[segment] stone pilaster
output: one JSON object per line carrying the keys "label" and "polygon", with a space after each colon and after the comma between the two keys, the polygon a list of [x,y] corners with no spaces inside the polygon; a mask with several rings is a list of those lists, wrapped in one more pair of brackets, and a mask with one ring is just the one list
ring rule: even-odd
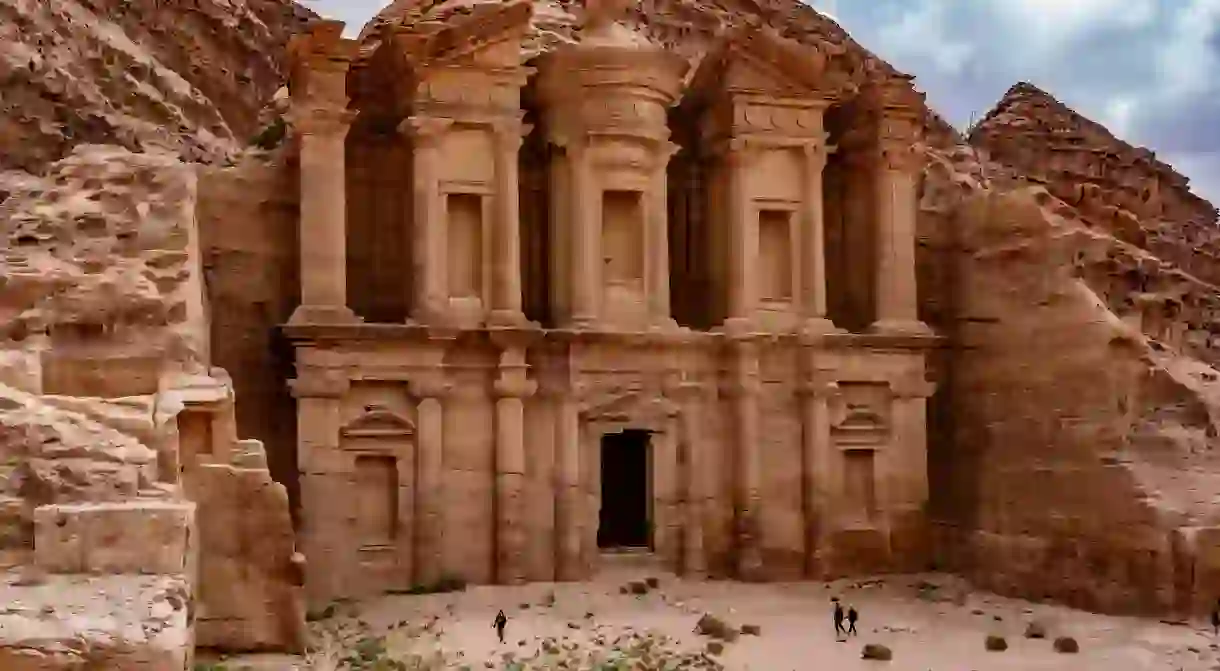
{"label": "stone pilaster", "polygon": [[759,248],[754,209],[747,187],[746,172],[749,168],[749,148],[744,140],[735,139],[728,142],[723,158],[728,186],[728,205],[724,217],[729,230],[728,271],[728,311],[725,327],[729,332],[749,332],[753,324],[757,302],[757,289],[756,266]]}
{"label": "stone pilaster", "polygon": [[761,490],[761,456],[759,450],[759,423],[758,402],[761,391],[756,345],[751,340],[743,339],[732,343],[732,377],[725,390],[732,399],[735,429],[733,459],[735,477],[734,490],[734,535],[735,569],[739,580],[761,580],[763,565],[761,550],[763,546],[761,516],[762,501]]}
{"label": "stone pilaster", "polygon": [[581,563],[581,515],[582,503],[581,480],[581,441],[579,419],[579,402],[574,389],[559,397],[556,409],[555,464],[556,477],[555,488],[555,567],[557,581],[578,580],[583,574]]}
{"label": "stone pilaster", "polygon": [[332,103],[327,106],[307,100],[295,105],[291,115],[292,123],[300,137],[299,172],[300,185],[299,234],[300,304],[288,321],[294,324],[316,324],[351,323],[359,320],[346,305],[346,203],[345,139],[355,112]]}
{"label": "stone pilaster", "polygon": [[534,380],[529,379],[524,347],[517,342],[506,346],[501,355],[499,375],[494,387],[497,397],[495,413],[495,476],[495,579],[498,584],[519,584],[525,582],[527,568],[525,559],[527,527],[525,497],[526,459],[524,440],[524,399],[534,395],[537,386]]}
{"label": "stone pilaster", "polygon": [[924,571],[931,550],[928,523],[925,512],[929,496],[927,461],[927,400],[935,392],[935,385],[925,380],[922,375],[910,375],[893,382],[891,386],[893,395],[891,445],[884,464],[885,471],[878,479],[886,483],[887,518],[896,570]]}
{"label": "stone pilaster", "polygon": [[677,390],[683,408],[681,416],[681,438],[682,464],[681,475],[683,534],[682,574],[687,577],[701,579],[707,576],[707,562],[704,539],[705,512],[711,500],[707,464],[707,456],[702,439],[703,387],[697,383],[688,381],[680,384]]}
{"label": "stone pilaster", "polygon": [[[801,463],[802,507],[805,535],[805,577],[814,579],[821,574],[820,547],[832,512],[828,505],[836,486],[833,477],[836,457],[831,439],[828,399],[837,389],[837,384],[825,378],[823,372],[816,369],[811,361],[799,390],[802,433],[802,456]],[[806,358],[816,357],[816,349],[803,353]]]}
{"label": "stone pilaster", "polygon": [[601,217],[601,205],[594,180],[591,150],[586,138],[567,144],[571,192],[569,196],[570,210],[567,216],[571,226],[571,249],[569,258],[572,262],[568,270],[572,289],[569,325],[576,328],[589,328],[596,324],[599,316],[602,278],[601,239],[600,223]]}
{"label": "stone pilaster", "polygon": [[349,388],[349,379],[340,366],[304,365],[299,362],[300,374],[288,384],[297,403],[297,454],[300,477],[301,518],[298,536],[301,550],[306,557],[305,572],[306,599],[311,610],[323,608],[333,600],[347,595],[347,572],[350,562],[345,560],[352,552],[350,531],[356,513],[348,504],[347,488],[349,477],[340,454],[341,400]]}
{"label": "stone pilaster", "polygon": [[496,130],[496,194],[494,266],[490,314],[491,323],[504,326],[520,325],[526,322],[522,309],[521,254],[519,188],[519,153],[524,137],[533,129],[531,125],[514,122],[501,124]]}
{"label": "stone pilaster", "polygon": [[916,119],[908,113],[885,110],[880,121],[882,127],[878,140],[875,184],[877,209],[876,244],[876,321],[869,327],[873,332],[923,335],[932,333],[919,319],[915,259],[915,228],[918,205],[917,182],[923,159],[916,145],[917,138]]}
{"label": "stone pilaster", "polygon": [[453,122],[449,119],[414,116],[404,120],[399,129],[412,138],[413,164],[412,218],[414,242],[413,275],[415,282],[412,317],[419,323],[443,325],[447,321],[449,310],[449,295],[447,266],[449,254],[443,197],[440,189],[441,141]]}
{"label": "stone pilaster", "polygon": [[657,148],[656,162],[651,175],[649,207],[647,217],[647,266],[646,270],[650,325],[662,327],[676,327],[671,311],[668,223],[668,191],[669,185],[667,169],[671,158],[681,148],[677,145],[667,141]]}
{"label": "stone pilaster", "polygon": [[416,584],[433,584],[442,577],[444,550],[444,522],[443,515],[444,493],[443,458],[444,448],[444,400],[451,388],[443,379],[443,373],[437,371],[432,378],[411,382],[411,392],[417,398],[416,444],[417,456],[416,460],[415,549],[414,565]]}
{"label": "stone pilaster", "polygon": [[824,139],[804,146],[805,192],[800,255],[804,324],[802,330],[809,334],[821,334],[838,330],[827,316],[827,298],[824,209],[823,204],[823,174],[827,161],[828,148]]}

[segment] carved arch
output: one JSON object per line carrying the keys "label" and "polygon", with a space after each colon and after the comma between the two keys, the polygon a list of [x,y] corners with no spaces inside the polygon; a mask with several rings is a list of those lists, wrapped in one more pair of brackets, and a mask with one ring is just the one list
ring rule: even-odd
{"label": "carved arch", "polygon": [[591,397],[581,404],[580,417],[583,422],[627,428],[647,429],[656,432],[664,432],[672,418],[677,417],[681,411],[680,406],[659,393],[652,393],[639,390],[631,391],[617,390]]}
{"label": "carved arch", "polygon": [[342,427],[340,433],[343,437],[352,438],[372,438],[403,437],[414,436],[416,429],[415,424],[409,419],[382,406],[376,405],[366,406],[365,412]]}

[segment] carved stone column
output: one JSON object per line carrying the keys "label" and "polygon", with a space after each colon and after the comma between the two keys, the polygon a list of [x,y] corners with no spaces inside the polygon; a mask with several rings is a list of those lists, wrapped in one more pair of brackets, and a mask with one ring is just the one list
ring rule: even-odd
{"label": "carved stone column", "polygon": [[648,229],[646,254],[647,260],[648,295],[650,324],[661,327],[676,326],[671,311],[668,221],[668,193],[669,183],[667,169],[670,159],[681,147],[670,142],[665,142],[657,150],[656,163],[651,178],[651,195],[647,220]]}
{"label": "carved stone column", "polygon": [[805,145],[805,197],[803,214],[801,262],[802,294],[804,302],[804,332],[810,334],[822,334],[837,331],[836,327],[827,316],[827,298],[824,209],[823,204],[823,174],[827,161],[827,147],[824,139],[817,143]]}
{"label": "carved stone column", "polygon": [[682,453],[681,486],[683,501],[683,540],[682,573],[685,577],[699,579],[706,577],[707,565],[704,543],[704,511],[710,497],[708,485],[705,448],[702,443],[702,413],[703,391],[702,386],[695,382],[687,381],[680,384],[676,390],[683,407],[681,418],[681,449]]}
{"label": "carved stone column", "polygon": [[882,465],[884,472],[879,474],[879,480],[886,483],[885,499],[886,513],[896,570],[923,570],[931,551],[928,524],[925,512],[929,496],[927,461],[927,399],[935,392],[935,385],[925,380],[922,374],[911,374],[893,382],[891,386],[893,395],[891,445]]}
{"label": "carved stone column", "polygon": [[589,328],[596,324],[599,314],[602,279],[600,212],[601,208],[593,175],[592,157],[587,140],[583,138],[568,143],[568,164],[571,171],[568,221],[570,222],[572,247],[570,257],[572,263],[568,271],[572,288],[572,308],[568,324],[575,328]]}
{"label": "carved stone column", "polygon": [[494,269],[490,321],[496,325],[520,325],[526,322],[522,309],[521,252],[519,186],[519,153],[524,137],[532,129],[531,125],[514,122],[502,124],[496,131],[496,223]]}
{"label": "carved stone column", "polygon": [[754,320],[754,312],[757,306],[756,274],[755,269],[758,253],[758,236],[753,220],[753,207],[748,193],[745,174],[748,169],[749,148],[744,140],[735,139],[728,143],[723,161],[727,171],[728,193],[728,207],[724,216],[729,229],[728,272],[729,277],[728,298],[728,314],[725,326],[729,332],[748,332]]}
{"label": "carved stone column", "polygon": [[324,607],[335,599],[346,596],[347,577],[354,568],[350,530],[356,513],[347,503],[346,489],[350,475],[343,467],[343,460],[339,458],[341,421],[340,410],[341,399],[349,390],[349,380],[338,363],[318,361],[313,365],[305,365],[298,354],[299,376],[289,383],[292,395],[297,399],[297,454],[300,477],[301,516],[299,534],[300,547],[306,558],[305,571],[306,598],[311,610]]}
{"label": "carved stone column", "polygon": [[749,581],[761,579],[763,566],[761,551],[763,544],[761,518],[762,499],[761,492],[761,456],[759,450],[759,431],[758,398],[761,391],[756,345],[748,340],[733,342],[733,376],[727,390],[733,400],[736,448],[734,452],[735,483],[734,500],[734,538],[736,570],[738,579]]}
{"label": "carved stone column", "polygon": [[[834,447],[831,441],[828,397],[837,390],[837,384],[825,378],[825,374],[809,362],[805,379],[799,389],[802,431],[802,502],[805,536],[805,578],[815,578],[821,574],[820,541],[830,513],[826,504],[833,493],[835,479],[831,476],[835,463]],[[808,358],[816,357],[816,350],[809,350],[802,354]]]}
{"label": "carved stone column", "polygon": [[444,495],[443,461],[444,445],[444,399],[451,389],[438,372],[434,378],[411,382],[411,389],[417,400],[416,521],[415,559],[416,584],[434,584],[442,575],[444,548],[444,521],[443,517]]}
{"label": "carved stone column", "polygon": [[445,216],[445,207],[440,190],[441,141],[445,133],[452,124],[452,120],[419,116],[407,118],[400,126],[401,131],[409,134],[413,141],[413,190],[412,194],[413,222],[413,258],[415,294],[413,298],[413,317],[418,323],[433,324],[445,324],[449,310],[449,294],[447,268],[448,246]]}
{"label": "carved stone column", "polygon": [[346,204],[345,139],[355,112],[339,107],[310,106],[308,101],[292,112],[292,122],[300,137],[300,219],[299,232],[301,297],[299,306],[290,318],[290,323],[349,323],[359,321],[346,304]]}
{"label": "carved stone column", "polygon": [[581,441],[579,421],[579,402],[576,390],[571,390],[566,394],[559,397],[556,412],[556,429],[555,446],[556,470],[555,531],[556,549],[555,564],[557,581],[578,580],[583,574],[581,563],[581,519],[582,511],[581,472]]}
{"label": "carved stone column", "polygon": [[507,347],[501,354],[500,373],[494,386],[497,395],[495,420],[496,436],[495,466],[496,470],[495,494],[495,577],[498,584],[519,584],[525,582],[527,576],[525,563],[526,535],[525,481],[526,459],[524,440],[524,399],[533,395],[536,390],[536,383],[528,378],[524,347],[514,344]]}
{"label": "carved stone column", "polygon": [[[916,133],[903,128],[915,122],[903,117],[894,119],[883,117],[880,122],[883,128],[878,147],[876,194],[877,212],[876,249],[876,301],[877,319],[869,329],[881,333],[930,334],[930,329],[919,320],[915,260],[915,228],[918,205],[917,180],[922,159],[915,145]],[[895,125],[903,130],[894,130]]]}

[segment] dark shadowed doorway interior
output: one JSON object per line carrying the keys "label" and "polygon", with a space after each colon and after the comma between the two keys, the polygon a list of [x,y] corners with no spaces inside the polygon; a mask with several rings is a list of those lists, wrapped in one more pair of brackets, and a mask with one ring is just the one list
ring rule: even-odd
{"label": "dark shadowed doorway interior", "polygon": [[625,430],[621,432],[604,434],[601,440],[601,505],[597,538],[599,549],[627,548],[651,548],[648,463],[650,432],[641,430]]}

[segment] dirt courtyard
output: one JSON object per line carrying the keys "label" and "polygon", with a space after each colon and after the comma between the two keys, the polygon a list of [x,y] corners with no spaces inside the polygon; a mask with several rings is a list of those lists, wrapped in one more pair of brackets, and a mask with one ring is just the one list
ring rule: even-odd
{"label": "dirt courtyard", "polygon": [[[420,656],[411,668],[578,669],[620,668],[647,669],[698,668],[768,671],[826,669],[853,671],[858,669],[1020,671],[1220,670],[1220,652],[1211,631],[1198,622],[1188,626],[1141,619],[1100,616],[1049,605],[1034,604],[971,591],[955,578],[937,575],[892,577],[831,583],[745,584],[725,581],[689,582],[637,565],[611,565],[591,583],[533,584],[517,587],[470,587],[466,591],[418,596],[392,595],[365,604],[341,606],[331,620],[313,623],[319,631],[347,631],[348,642],[385,636],[386,657]],[[696,623],[707,612],[735,629],[752,624],[759,633],[740,635],[717,655],[706,652],[713,638],[695,633]],[[859,636],[836,642],[831,616],[832,596],[860,610]],[[890,662],[860,659],[865,643],[881,643],[894,653]],[[322,654],[304,668],[320,671],[342,668],[333,649],[328,662]],[[491,624],[499,608],[509,617],[504,644],[499,643]],[[1080,645],[1076,655],[1055,652],[1054,638],[1072,636]],[[643,594],[623,593],[624,586],[654,577],[657,586]],[[993,653],[985,648],[985,637],[994,634],[1006,638],[1007,650]],[[1024,637],[1031,621],[1045,626],[1046,638]],[[620,658],[648,660],[644,666],[614,664]],[[246,668],[232,660],[222,669]]]}

